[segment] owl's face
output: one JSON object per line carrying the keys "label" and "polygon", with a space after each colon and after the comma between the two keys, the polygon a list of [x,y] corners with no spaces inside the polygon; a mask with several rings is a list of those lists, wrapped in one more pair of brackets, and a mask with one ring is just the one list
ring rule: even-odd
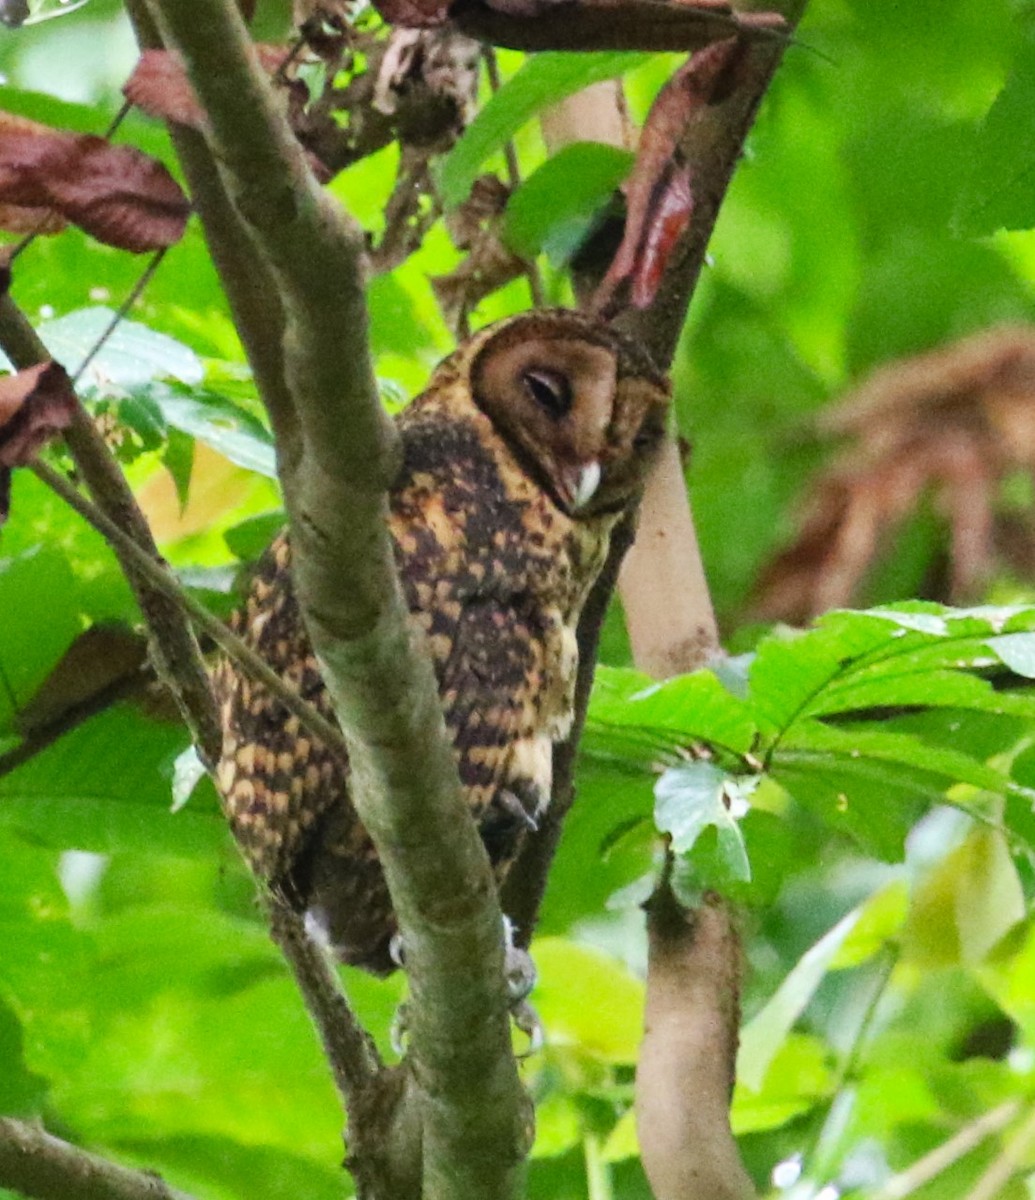
{"label": "owl's face", "polygon": [[577,520],[621,511],[639,494],[663,440],[670,398],[670,384],[637,348],[595,320],[568,310],[546,310],[523,315],[485,330],[476,338],[469,371],[473,400],[489,418],[529,474],[542,484],[558,507]]}

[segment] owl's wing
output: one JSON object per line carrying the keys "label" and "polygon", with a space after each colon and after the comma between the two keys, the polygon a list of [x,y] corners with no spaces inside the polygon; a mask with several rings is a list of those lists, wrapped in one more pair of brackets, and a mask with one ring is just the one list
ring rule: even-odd
{"label": "owl's wing", "polygon": [[548,799],[552,773],[552,739],[544,717],[553,707],[547,695],[550,632],[529,595],[482,590],[462,598],[449,649],[436,665],[440,673],[440,691],[447,724],[456,750],[461,783],[494,865],[504,869],[517,853],[524,835]]}

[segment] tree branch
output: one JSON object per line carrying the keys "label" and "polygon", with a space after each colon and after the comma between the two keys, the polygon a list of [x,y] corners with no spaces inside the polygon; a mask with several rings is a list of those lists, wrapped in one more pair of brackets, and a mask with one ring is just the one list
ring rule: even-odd
{"label": "tree branch", "polygon": [[98,1156],[79,1149],[47,1133],[41,1126],[7,1118],[0,1118],[0,1185],[37,1200],[193,1200],[187,1194],[170,1187],[155,1173],[127,1169]]}
{"label": "tree branch", "polygon": [[[203,760],[212,765],[217,761],[223,739],[208,676],[196,639],[178,604],[152,589],[139,570],[120,554],[122,568],[135,594],[148,627],[151,654],[157,672],[173,696]],[[100,508],[112,522],[155,560],[160,557],[149,527],[121,471],[88,414],[79,407],[64,435],[77,469]],[[20,370],[50,358],[49,352],[9,295],[0,296],[0,345]]]}
{"label": "tree branch", "polygon": [[404,938],[413,999],[410,1030],[412,1070],[421,1102],[424,1197],[505,1196],[513,1192],[527,1139],[525,1103],[513,1061],[503,983],[499,909],[485,851],[464,804],[429,660],[410,629],[387,530],[386,489],[398,467],[398,440],[378,401],[367,348],[359,230],[318,187],[274,102],[233,4],[212,0],[147,0],[166,41],[179,52],[210,123],[205,136],[227,192],[276,283],[283,310],[285,379],[293,410],[280,421],[292,441],[292,454],[280,456],[300,604],[350,751],[351,798],[377,847]]}

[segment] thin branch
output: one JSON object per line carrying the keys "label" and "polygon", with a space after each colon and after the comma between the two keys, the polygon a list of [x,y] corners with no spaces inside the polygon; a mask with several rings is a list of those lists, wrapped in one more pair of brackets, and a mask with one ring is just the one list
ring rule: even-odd
{"label": "thin branch", "polygon": [[167,248],[163,247],[155,252],[128,295],[123,300],[104,329],[75,368],[71,378],[71,387],[75,387],[88,367],[124,319],[143,292],[154,275],[166,254]]}
{"label": "thin branch", "polygon": [[1035,1140],[1035,1109],[1033,1109],[1019,1128],[1013,1134],[1002,1151],[984,1172],[971,1192],[967,1195],[966,1200],[993,1200],[1002,1195],[1008,1183],[1030,1160],[1030,1152]]}
{"label": "thin branch", "polygon": [[1005,1129],[1021,1113],[1022,1106],[1019,1100],[1010,1100],[983,1114],[963,1127],[949,1139],[912,1164],[909,1168],[893,1177],[873,1196],[872,1200],[904,1200],[968,1154],[988,1137]]}
{"label": "thin branch", "polygon": [[[154,591],[136,566],[120,555],[120,562],[139,604],[149,630],[152,659],[160,678],[166,684],[186,722],[202,759],[212,764],[218,759],[222,738],[215,702],[197,640],[177,603],[165,595]],[[121,471],[89,415],[79,407],[64,435],[77,469],[106,517],[155,560],[159,554],[149,527]],[[0,345],[20,370],[50,358],[49,352],[9,295],[0,296]]]}
{"label": "thin branch", "polygon": [[0,1185],[37,1200],[193,1200],[187,1194],[167,1186],[161,1178],[152,1172],[130,1170],[101,1157],[78,1148],[49,1134],[41,1126],[9,1118],[0,1118]]}
{"label": "thin branch", "polygon": [[360,231],[318,187],[270,94],[234,5],[213,0],[147,0],[169,46],[178,50],[210,122],[205,136],[226,190],[275,281],[285,319],[285,375],[301,450],[297,461],[280,461],[291,526],[296,591],[350,751],[350,795],[378,850],[405,942],[413,994],[410,1041],[413,1076],[420,1094],[425,1197],[505,1196],[514,1192],[527,1137],[525,1104],[512,1055],[503,984],[499,910],[486,853],[463,801],[429,660],[411,632],[387,531],[386,490],[398,467],[398,437],[379,405],[367,348]]}
{"label": "thin branch", "polygon": [[358,1093],[375,1081],[384,1066],[371,1039],[356,1018],[323,951],[306,933],[303,917],[271,896],[268,907],[271,933],[291,967],[311,1017],[317,1028],[337,1086],[347,1111]]}
{"label": "thin branch", "polygon": [[162,560],[154,559],[128,535],[87,499],[62,475],[38,459],[32,466],[33,472],[104,537],[112,547],[147,583],[155,592],[176,602],[189,619],[211,637],[216,644],[252,678],[260,682],[315,736],[337,753],[347,757],[347,749],[340,731],[311,705],[239,637],[183,588]]}

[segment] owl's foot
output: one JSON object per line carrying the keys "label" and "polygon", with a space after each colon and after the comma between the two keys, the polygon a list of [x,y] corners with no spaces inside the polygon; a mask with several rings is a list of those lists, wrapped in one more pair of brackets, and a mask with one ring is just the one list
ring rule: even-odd
{"label": "owl's foot", "polygon": [[[536,982],[536,969],[530,953],[514,944],[514,928],[508,917],[503,916],[504,941],[504,975],[510,1014],[515,1026],[528,1037],[530,1045],[519,1057],[527,1057],[541,1049],[545,1040],[542,1023],[534,1008],[527,999]],[[390,1039],[393,1050],[401,1057],[404,1053],[406,1036],[408,1029],[407,1004],[404,1000],[396,1011],[390,1032]],[[397,932],[391,940],[388,951],[393,961],[399,968],[404,966],[404,947],[401,935]]]}

